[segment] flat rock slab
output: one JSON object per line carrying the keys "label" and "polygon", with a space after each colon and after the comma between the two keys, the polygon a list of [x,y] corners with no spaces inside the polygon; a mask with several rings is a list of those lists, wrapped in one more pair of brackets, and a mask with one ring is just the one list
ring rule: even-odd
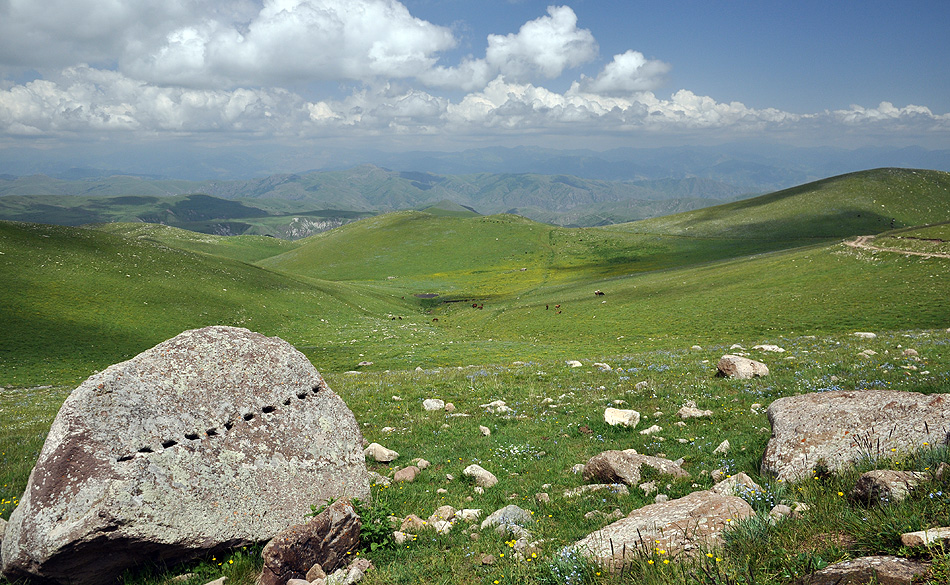
{"label": "flat rock slab", "polygon": [[354,416],[305,357],[285,341],[238,328],[212,327],[184,332],[131,359],[91,376],[69,395],[53,423],[19,506],[13,512],[2,546],[3,573],[11,580],[24,577],[54,582],[102,585],[114,582],[125,569],[146,561],[170,564],[216,550],[265,541],[303,518],[310,506],[334,497],[369,497],[368,477],[360,445],[362,438]]}
{"label": "flat rock slab", "polygon": [[874,583],[880,585],[910,585],[921,582],[920,580],[929,570],[929,564],[904,558],[889,556],[868,556],[834,564],[803,578],[797,580],[796,585],[862,585]]}
{"label": "flat rock slab", "polygon": [[700,547],[720,545],[722,532],[729,524],[754,514],[751,506],[739,497],[721,495],[707,490],[692,493],[679,499],[648,505],[632,512],[626,517],[592,533],[571,547],[596,562],[612,568],[618,568],[644,552],[651,555],[655,549],[666,551],[662,554],[675,555],[681,552],[699,551]]}
{"label": "flat rock slab", "polygon": [[761,469],[763,474],[770,473],[785,481],[793,481],[807,477],[820,461],[830,469],[837,470],[863,458],[875,459],[895,456],[918,450],[926,445],[937,445],[942,443],[950,426],[950,396],[939,394],[927,395],[910,392],[873,390],[869,391],[833,391],[780,398],[769,406],[767,413],[772,429],[772,437],[767,446]]}

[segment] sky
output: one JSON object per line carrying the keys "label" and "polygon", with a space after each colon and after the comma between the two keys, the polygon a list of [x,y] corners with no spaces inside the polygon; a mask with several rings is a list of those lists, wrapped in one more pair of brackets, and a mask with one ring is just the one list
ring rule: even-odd
{"label": "sky", "polygon": [[365,146],[383,150],[453,150],[492,145],[606,149],[622,146],[705,145],[746,141],[801,146],[950,148],[950,3],[946,0],[667,1],[663,2],[573,0],[563,4],[522,0],[0,0],[0,147],[81,148],[90,144],[139,144],[151,141],[176,141],[207,145]]}

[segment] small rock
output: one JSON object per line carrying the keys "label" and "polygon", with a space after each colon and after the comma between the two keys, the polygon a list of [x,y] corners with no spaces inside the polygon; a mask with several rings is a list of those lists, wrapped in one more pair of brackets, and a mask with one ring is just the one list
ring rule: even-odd
{"label": "small rock", "polygon": [[936,543],[941,543],[950,539],[950,527],[944,527],[940,528],[933,528],[926,530],[901,534],[901,539],[903,544],[908,547],[927,546]]}
{"label": "small rock", "polygon": [[399,456],[399,453],[393,450],[386,448],[379,444],[374,442],[369,445],[364,451],[364,456],[371,457],[377,462],[386,463],[393,461]]}
{"label": "small rock", "polygon": [[445,402],[440,399],[431,398],[423,400],[423,406],[424,410],[428,411],[443,410],[445,406]]}
{"label": "small rock", "polygon": [[452,413],[456,411],[456,406],[452,403],[446,403],[444,407],[444,410],[449,413]]}
{"label": "small rock", "polygon": [[876,339],[877,337],[878,336],[874,333],[870,332],[855,332],[853,335],[858,338],[863,339]]}
{"label": "small rock", "polygon": [[646,389],[649,385],[650,384],[646,381],[640,381],[634,385],[634,388],[641,391]]}
{"label": "small rock", "polygon": [[915,488],[929,477],[928,473],[918,472],[887,470],[874,470],[862,474],[849,496],[853,499],[868,504],[887,502],[893,503],[903,500]]}
{"label": "small rock", "polygon": [[803,578],[798,581],[801,585],[827,585],[877,583],[892,585],[910,585],[916,582],[928,572],[930,564],[903,558],[890,556],[870,556],[836,563]]}
{"label": "small rock", "polygon": [[479,425],[479,431],[482,436],[486,436],[486,437],[491,435],[491,431],[488,427]]}
{"label": "small rock", "polygon": [[430,524],[440,520],[451,521],[455,518],[457,512],[455,508],[449,505],[443,505],[436,509],[428,519]]}
{"label": "small rock", "polygon": [[717,365],[717,375],[721,377],[726,377],[738,379],[750,379],[754,377],[760,377],[767,376],[769,372],[768,368],[764,363],[734,355],[726,354],[721,357]]}
{"label": "small rock", "polygon": [[480,509],[463,509],[456,512],[456,517],[461,520],[465,522],[471,522],[478,519],[480,517],[482,510]]}
{"label": "small rock", "polygon": [[656,503],[661,503],[666,502],[669,500],[669,496],[665,494],[658,494],[654,499],[655,504]]}
{"label": "small rock", "polygon": [[638,486],[644,493],[644,495],[648,495],[652,493],[657,491],[656,481],[651,481],[643,483]]}
{"label": "small rock", "polygon": [[308,571],[305,578],[307,582],[311,582],[319,578],[321,579],[325,579],[327,575],[319,563],[315,563]]}
{"label": "small rock", "polygon": [[532,514],[516,505],[511,504],[494,512],[482,521],[480,526],[482,530],[494,527],[503,527],[507,529],[515,526],[522,528],[534,523]]}
{"label": "small rock", "polygon": [[[495,557],[490,554],[486,553],[481,555],[480,559],[481,565],[494,565],[495,561]],[[476,536],[474,533],[472,536]]]}
{"label": "small rock", "polygon": [[713,411],[709,410],[701,410],[692,406],[684,406],[675,413],[682,419],[696,418],[712,416]]}
{"label": "small rock", "polygon": [[715,454],[727,454],[731,448],[730,444],[728,440],[724,440],[713,452]]}
{"label": "small rock", "polygon": [[604,412],[604,421],[611,426],[623,426],[632,428],[637,426],[640,420],[640,413],[634,410],[610,408],[606,408]]}
{"label": "small rock", "polygon": [[791,515],[793,510],[788,506],[783,504],[778,504],[773,507],[769,513],[769,516],[776,521],[780,521],[782,519]]}
{"label": "small rock", "polygon": [[761,351],[779,353],[784,353],[786,349],[784,349],[779,346],[771,344],[759,344],[761,345],[756,345],[751,349]]}
{"label": "small rock", "polygon": [[696,351],[701,351],[704,349],[700,346],[698,345],[694,345],[689,349]]}
{"label": "small rock", "polygon": [[583,366],[582,362],[575,360],[569,360],[565,362],[569,367],[574,368],[581,367]]}
{"label": "small rock", "polygon": [[914,349],[907,348],[909,349],[903,349],[902,355],[906,357],[918,357],[919,353]]}
{"label": "small rock", "polygon": [[447,534],[451,531],[452,527],[452,523],[448,521],[442,520],[441,520],[430,523],[430,525],[437,533],[442,534]]}
{"label": "small rock", "polygon": [[662,427],[656,425],[652,425],[652,426],[639,432],[642,435],[650,435],[658,433],[662,431]]}
{"label": "small rock", "polygon": [[576,497],[584,494],[596,492],[604,490],[608,490],[616,494],[625,496],[630,494],[627,485],[620,483],[611,483],[609,484],[589,484],[580,486],[576,488],[570,489],[563,492],[563,497],[568,498]]}
{"label": "small rock", "polygon": [[463,470],[463,475],[474,479],[477,486],[482,488],[493,487],[498,481],[495,475],[476,464],[471,464]]}
{"label": "small rock", "polygon": [[409,462],[417,467],[421,470],[428,468],[432,464],[430,462],[422,458],[417,458]]}
{"label": "small rock", "polygon": [[410,483],[414,481],[420,472],[420,469],[413,465],[407,467],[399,470],[394,475],[393,479],[397,482],[405,482]]}
{"label": "small rock", "polygon": [[583,473],[586,464],[580,463],[572,466],[571,471],[571,472],[575,474],[579,474]]}
{"label": "small rock", "polygon": [[410,514],[401,522],[400,530],[404,532],[408,530],[416,531],[423,530],[426,526],[426,522],[418,516],[414,514]]}
{"label": "small rock", "polygon": [[480,405],[481,408],[485,408],[489,413],[496,414],[506,414],[512,412],[511,408],[507,406],[505,402],[501,400],[497,400],[492,402],[485,404]]}
{"label": "small rock", "polygon": [[373,362],[371,361],[360,361],[357,365],[361,367],[374,365],[373,364]]}
{"label": "small rock", "polygon": [[535,493],[535,501],[538,503],[550,503],[550,497],[548,493],[545,492]]}
{"label": "small rock", "polygon": [[416,536],[412,534],[407,533],[400,531],[396,531],[392,533],[394,539],[397,544],[404,544],[409,541],[415,540]]}

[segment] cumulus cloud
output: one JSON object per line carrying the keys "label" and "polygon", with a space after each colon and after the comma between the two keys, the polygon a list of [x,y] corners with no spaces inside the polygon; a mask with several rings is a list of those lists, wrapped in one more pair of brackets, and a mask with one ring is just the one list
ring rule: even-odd
{"label": "cumulus cloud", "polygon": [[613,59],[596,78],[584,80],[587,90],[594,93],[613,94],[621,94],[642,91],[654,90],[661,86],[672,66],[659,60],[648,60],[641,52],[629,50],[622,54],[615,55]]}
{"label": "cumulus cloud", "polygon": [[517,33],[505,35],[488,35],[485,58],[479,59],[467,58],[459,66],[434,68],[420,78],[425,82],[436,87],[456,87],[469,90],[485,87],[488,82],[500,74],[510,81],[519,82],[529,81],[537,78],[550,79],[558,77],[566,70],[586,63],[597,57],[598,47],[591,31],[577,28],[577,16],[569,6],[551,6],[547,8],[548,15],[525,23]]}

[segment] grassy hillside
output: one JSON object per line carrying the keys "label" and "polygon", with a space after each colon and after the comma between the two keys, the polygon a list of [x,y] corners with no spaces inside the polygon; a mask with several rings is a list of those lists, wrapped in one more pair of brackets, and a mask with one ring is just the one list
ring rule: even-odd
{"label": "grassy hillside", "polygon": [[746,200],[676,215],[627,224],[623,228],[639,232],[698,237],[725,237],[770,239],[835,238],[866,234],[874,234],[893,229],[950,220],[950,172],[898,169],[877,169],[839,176]]}

